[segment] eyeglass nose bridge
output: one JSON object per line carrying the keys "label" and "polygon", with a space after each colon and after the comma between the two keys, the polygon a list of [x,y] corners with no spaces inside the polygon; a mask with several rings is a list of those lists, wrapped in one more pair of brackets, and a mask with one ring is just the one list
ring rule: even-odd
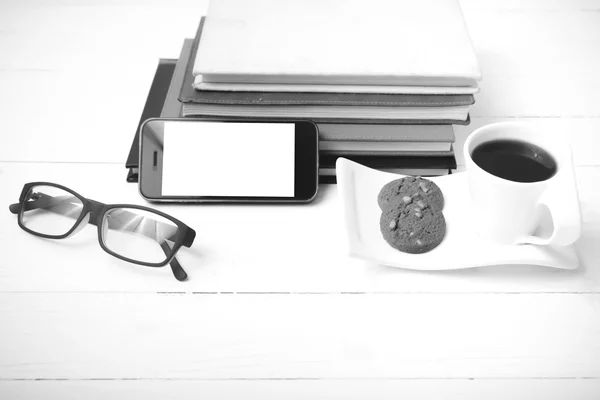
{"label": "eyeglass nose bridge", "polygon": [[85,215],[76,227],[67,237],[71,237],[79,232],[89,223],[96,226],[98,225],[100,213],[104,205],[101,203],[94,200],[88,199],[87,207],[85,211]]}
{"label": "eyeglass nose bridge", "polygon": [[89,217],[89,223],[96,226],[100,223],[99,218],[102,208],[103,210],[104,204],[97,201],[91,199],[87,199],[88,203],[86,212],[88,213]]}

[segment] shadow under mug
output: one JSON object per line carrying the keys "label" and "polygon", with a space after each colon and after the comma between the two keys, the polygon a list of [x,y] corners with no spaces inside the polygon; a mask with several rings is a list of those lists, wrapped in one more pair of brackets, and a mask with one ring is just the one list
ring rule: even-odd
{"label": "shadow under mug", "polygon": [[[568,143],[550,132],[545,132],[540,128],[531,124],[516,122],[502,122],[484,126],[474,131],[467,139],[464,146],[464,152],[468,182],[471,196],[474,226],[480,236],[506,244],[569,245],[576,241],[581,233],[581,214],[574,172],[571,150]],[[556,163],[556,173],[548,179],[534,182],[520,182],[504,179],[488,172],[475,163],[472,157],[473,151],[481,144],[502,139],[522,141],[536,145],[551,155]]]}

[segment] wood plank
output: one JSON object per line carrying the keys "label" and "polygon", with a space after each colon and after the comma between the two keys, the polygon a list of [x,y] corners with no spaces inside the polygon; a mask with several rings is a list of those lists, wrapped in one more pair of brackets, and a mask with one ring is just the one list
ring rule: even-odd
{"label": "wood plank", "polygon": [[[148,271],[111,259],[97,247],[94,229],[85,229],[68,243],[51,243],[31,237],[17,229],[13,214],[0,213],[0,248],[10,255],[0,263],[0,398],[210,397],[303,398],[347,398],[502,398],[597,399],[600,395],[599,299],[597,294],[600,268],[598,196],[592,182],[597,182],[600,169],[585,167],[576,169],[584,214],[584,237],[579,245],[584,267],[570,272],[530,268],[498,268],[427,274],[378,267],[345,257],[335,186],[323,186],[316,204],[300,207],[159,206],[192,225],[200,233],[195,246],[180,257],[193,279],[182,286],[165,269]],[[177,57],[182,38],[192,35],[206,1],[110,0],[43,2],[31,0],[0,5],[0,84],[6,134],[0,136],[0,161],[114,161],[117,165],[0,163],[0,204],[11,204],[25,181],[44,179],[63,182],[84,194],[101,201],[143,203],[134,185],[124,183],[123,163],[158,57]],[[598,148],[599,33],[597,0],[461,1],[486,78],[473,113],[473,125],[457,129],[458,145],[477,127],[493,121],[523,117],[556,126],[572,139],[576,162],[580,166],[600,165],[594,150]],[[95,108],[75,99],[95,95]],[[41,102],[31,103],[31,93],[42,93]],[[241,240],[229,241],[232,225]],[[157,291],[189,293],[183,295],[143,293]],[[38,55],[43,58],[38,71],[32,65]],[[287,238],[277,233],[295,227]],[[283,292],[268,295],[248,292]],[[80,84],[92,80],[95,87]]]}
{"label": "wood plank", "polygon": [[[144,68],[144,73],[135,76],[128,84],[129,89],[124,91],[115,99],[111,94],[114,88],[111,84],[104,86],[96,102],[99,109],[90,111],[85,103],[73,104],[69,118],[65,118],[64,111],[56,111],[57,106],[64,110],[63,96],[76,97],[79,89],[78,83],[71,80],[68,74],[53,72],[0,72],[0,84],[5,89],[0,98],[0,107],[7,110],[6,129],[10,134],[0,136],[0,161],[97,162],[124,163],[128,153],[153,73],[153,68]],[[515,120],[540,123],[543,127],[568,137],[574,152],[574,160],[577,165],[600,165],[599,144],[600,118],[570,118],[566,117],[548,118],[479,117],[473,116],[469,126],[455,126],[456,140],[454,147],[459,165],[463,163],[462,148],[467,136],[477,128],[490,123]],[[29,86],[32,91],[38,77],[52,75],[57,81],[51,90],[59,94],[56,99],[57,104],[47,106],[40,103],[29,108],[20,106],[26,102],[27,95],[22,89]],[[102,109],[111,109],[111,116],[103,114]],[[37,114],[38,118],[30,118],[31,113]],[[86,78],[80,73],[81,80]]]}
{"label": "wood plank", "polygon": [[378,400],[404,398],[461,400],[476,399],[503,400],[507,399],[520,400],[540,399],[553,400],[596,400],[600,395],[600,380],[593,379],[557,380],[548,379],[538,380],[444,380],[417,379],[419,380],[336,380],[300,381],[296,380],[276,381],[253,380],[249,381],[157,381],[153,380],[131,381],[116,380],[110,381],[0,381],[0,392],[12,400],[43,398],[47,400],[78,400],[84,398],[90,400],[105,400],[115,398],[142,398],[148,400],[174,398],[181,400],[204,398],[211,399],[279,399],[302,400],[310,398],[327,399],[367,399]]}
{"label": "wood plank", "polygon": [[[543,10],[596,10],[600,8],[597,0],[507,0],[503,1],[491,0],[459,0],[461,5],[465,9],[479,8],[486,9],[534,10],[545,11]],[[116,7],[125,6],[139,6],[152,7],[163,6],[167,4],[173,7],[192,7],[198,5],[199,0],[87,0],[84,2],[80,0],[59,0],[54,2],[54,5],[87,7],[100,6]],[[30,8],[47,7],[50,1],[42,0],[20,0],[18,1],[6,2],[3,4],[11,4],[11,7],[18,6],[24,6]]]}
{"label": "wood plank", "polygon": [[297,379],[516,378],[524,379],[565,378],[600,378],[600,295],[544,294],[487,295],[471,294],[438,295],[227,295],[90,294],[0,294],[0,355],[0,375],[4,380],[27,379],[120,379],[124,380],[149,379]]}
{"label": "wood plank", "polygon": [[[122,4],[117,6],[88,4],[80,2],[72,5],[46,3],[42,5],[15,4],[9,7],[0,5],[3,12],[0,16],[0,48],[10,56],[0,59],[0,69],[45,69],[78,71],[81,67],[91,68],[93,72],[102,73],[102,69],[113,65],[126,68],[129,60],[145,55],[151,59],[159,57],[178,57],[184,38],[194,36],[201,16],[204,15],[208,2],[204,0],[200,0],[186,6],[179,6],[167,3],[141,6]],[[93,85],[98,76],[90,75],[89,85]]]}
{"label": "wood plank", "polygon": [[479,9],[492,10],[509,10],[516,11],[529,10],[538,12],[551,11],[581,11],[586,12],[600,10],[600,5],[597,0],[507,0],[503,1],[493,0],[459,0],[463,10]]}
{"label": "wood plank", "polygon": [[[4,135],[0,141],[0,160],[97,161],[120,162],[126,153],[156,65],[158,57],[177,57],[183,38],[192,36],[205,3],[180,7],[158,6],[147,7],[141,19],[139,7],[93,4],[86,6],[39,7],[35,6],[13,7],[0,14],[3,29],[0,33],[0,51],[8,56],[0,59],[0,82],[4,89],[0,97],[0,106],[6,111],[5,124],[12,135]],[[465,7],[465,16],[485,76],[472,113],[472,117],[568,117],[572,119],[592,119],[589,134],[596,132],[600,87],[600,57],[595,50],[600,47],[600,15],[582,3],[570,11],[556,12],[526,8],[516,13],[513,8],[495,10]],[[94,103],[72,100],[92,96]],[[554,2],[552,7],[568,8],[566,3]],[[86,18],[94,13],[95,19]],[[97,142],[99,136],[106,140]]]}
{"label": "wood plank", "polygon": [[[103,252],[98,245],[96,230],[89,226],[68,240],[54,241],[34,237],[18,228],[15,216],[7,211],[0,212],[0,242],[6,251],[0,270],[0,291],[60,291],[85,292],[89,291],[194,292],[282,292],[289,293],[390,292],[395,293],[502,292],[597,292],[600,288],[600,248],[597,244],[600,237],[600,213],[597,206],[600,202],[600,194],[593,183],[600,181],[600,168],[582,166],[576,170],[583,216],[583,236],[577,244],[581,265],[579,269],[568,271],[529,266],[499,266],[456,271],[424,272],[405,270],[371,264],[347,256],[344,227],[335,185],[321,185],[317,200],[310,205],[266,207],[259,205],[152,205],[188,223],[198,232],[193,248],[182,250],[178,256],[191,279],[181,284],[173,278],[168,268],[151,269],[126,263]],[[125,183],[123,165],[99,164],[62,164],[0,163],[0,204],[7,205],[17,201],[22,185],[26,182],[45,180],[63,184],[90,198],[108,203],[147,204],[138,195],[136,185]],[[232,239],[232,228],[237,234]]]}

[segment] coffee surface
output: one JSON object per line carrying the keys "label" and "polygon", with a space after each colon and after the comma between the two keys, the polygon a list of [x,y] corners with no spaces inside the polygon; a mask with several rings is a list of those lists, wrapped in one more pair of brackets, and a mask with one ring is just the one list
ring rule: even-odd
{"label": "coffee surface", "polygon": [[547,180],[553,176],[557,170],[557,164],[553,157],[545,150],[534,144],[516,140],[501,139],[483,143],[477,146],[473,151],[471,156],[474,162],[481,168],[489,173],[501,178],[517,182],[535,182]]}

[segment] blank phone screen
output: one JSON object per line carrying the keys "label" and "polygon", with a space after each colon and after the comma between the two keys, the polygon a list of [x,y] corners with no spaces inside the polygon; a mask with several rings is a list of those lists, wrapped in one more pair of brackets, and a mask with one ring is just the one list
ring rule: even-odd
{"label": "blank phone screen", "polygon": [[167,121],[164,126],[162,189],[162,196],[216,196],[239,197],[294,197],[295,133],[295,123],[228,123],[212,122],[192,123],[184,121]]}

